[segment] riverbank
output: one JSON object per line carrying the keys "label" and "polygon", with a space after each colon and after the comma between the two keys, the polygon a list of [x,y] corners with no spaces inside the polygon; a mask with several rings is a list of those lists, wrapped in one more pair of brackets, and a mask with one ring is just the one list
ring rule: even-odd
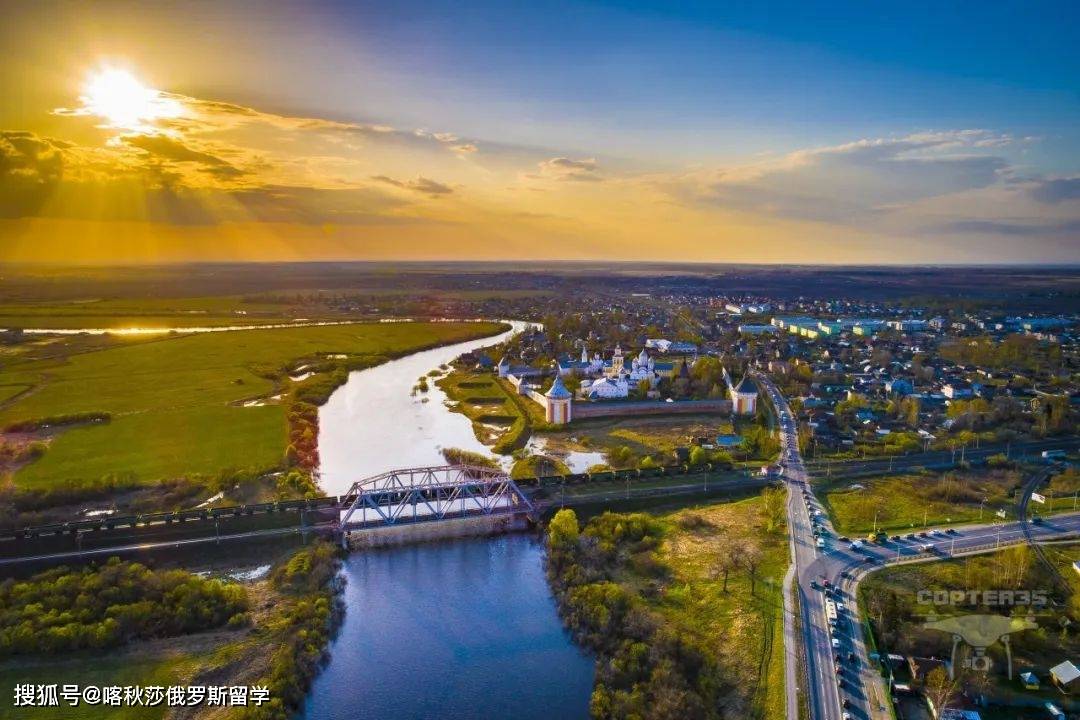
{"label": "riverbank", "polygon": [[[33,389],[0,408],[0,427],[44,418],[91,412],[108,413],[110,422],[73,426],[50,437],[42,455],[19,468],[1,501],[19,507],[20,493],[32,493],[39,507],[41,497],[55,494],[58,504],[99,500],[112,505],[125,502],[124,493],[136,495],[130,503],[147,510],[161,482],[179,478],[194,490],[182,493],[185,503],[198,491],[204,499],[221,491],[258,490],[259,479],[290,464],[309,470],[317,464],[317,428],[309,421],[303,428],[294,423],[291,444],[286,443],[289,408],[284,402],[247,402],[285,394],[311,406],[325,400],[353,369],[381,364],[402,356],[499,334],[509,326],[501,323],[399,323],[394,322],[223,332],[164,337],[154,341],[132,341],[66,357],[61,365],[54,358],[10,363],[0,372],[0,383],[30,385]],[[259,496],[241,492],[240,502],[255,501]],[[162,507],[170,507],[169,493],[164,493]]]}
{"label": "riverbank", "polygon": [[593,718],[654,717],[717,717],[772,718],[784,715],[783,643],[781,581],[788,561],[781,502],[761,496],[736,502],[705,505],[657,515],[604,513],[581,528],[573,511],[559,511],[551,521],[548,534],[548,576],[559,603],[561,617],[581,643],[598,654],[597,674],[590,707]]}

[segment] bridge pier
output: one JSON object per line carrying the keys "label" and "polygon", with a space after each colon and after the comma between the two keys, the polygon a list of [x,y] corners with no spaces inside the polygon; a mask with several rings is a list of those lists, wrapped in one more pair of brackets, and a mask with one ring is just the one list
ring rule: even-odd
{"label": "bridge pier", "polygon": [[483,515],[448,519],[436,522],[422,522],[375,526],[341,532],[341,545],[347,551],[385,547],[465,537],[478,537],[525,531],[530,527],[529,517],[526,513]]}

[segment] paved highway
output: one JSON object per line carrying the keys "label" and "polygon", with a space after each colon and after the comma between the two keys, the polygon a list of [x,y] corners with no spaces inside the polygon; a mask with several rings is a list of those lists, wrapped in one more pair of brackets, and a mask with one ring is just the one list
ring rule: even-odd
{"label": "paved highway", "polygon": [[[932,528],[891,538],[881,543],[837,537],[827,515],[815,496],[797,446],[795,421],[785,400],[768,377],[758,376],[759,384],[777,410],[782,445],[781,460],[788,489],[788,515],[794,564],[791,574],[800,606],[798,612],[802,627],[796,631],[789,595],[785,593],[785,632],[788,718],[798,719],[798,691],[804,691],[812,720],[885,720],[891,717],[887,692],[876,666],[871,665],[857,612],[856,593],[859,581],[869,573],[888,564],[930,561],[957,555],[991,552],[1000,547],[1019,542],[1042,542],[1080,535],[1080,512],[1056,515],[1026,526],[1021,522],[996,522],[944,529]],[[797,667],[798,646],[801,642],[805,664],[801,677]],[[1036,483],[1030,483],[1019,503],[1023,506]],[[827,604],[836,609],[835,620],[827,613]]]}
{"label": "paved highway", "polygon": [[1007,444],[984,444],[980,447],[970,447],[953,451],[932,451],[884,457],[852,460],[805,460],[805,466],[810,475],[817,477],[850,477],[898,472],[920,468],[933,468],[952,467],[962,460],[970,463],[984,461],[993,455],[1006,454],[1011,460],[1037,459],[1044,450],[1059,450],[1073,451],[1080,448],[1080,438],[1067,437]]}

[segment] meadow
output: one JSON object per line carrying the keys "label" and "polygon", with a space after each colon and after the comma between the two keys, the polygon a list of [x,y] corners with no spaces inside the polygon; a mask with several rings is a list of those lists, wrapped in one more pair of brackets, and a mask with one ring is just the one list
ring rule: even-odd
{"label": "meadow", "polygon": [[901,532],[928,526],[993,520],[997,510],[1004,508],[1011,520],[1015,518],[1015,503],[1014,492],[1022,480],[1018,471],[981,469],[977,470],[940,473],[929,472],[835,482],[817,491],[838,532],[851,535],[867,533],[874,529]]}
{"label": "meadow", "polygon": [[124,484],[149,484],[169,478],[211,475],[230,468],[265,470],[281,465],[286,445],[286,407],[268,398],[290,389],[289,371],[306,362],[344,355],[342,362],[371,363],[434,346],[495,334],[503,327],[496,323],[358,323],[350,325],[256,330],[190,335],[174,335],[111,345],[105,349],[57,358],[10,362],[0,370],[0,387],[32,386],[31,392],[0,406],[0,428],[19,422],[82,413],[109,413],[109,422],[85,424],[47,431],[48,448],[43,457],[15,471],[14,484],[23,489],[90,484],[110,475],[122,479]]}
{"label": "meadow", "polygon": [[[248,302],[238,295],[212,297],[107,299],[93,298],[36,302],[0,302],[0,328],[102,328],[159,327],[179,328],[196,326],[245,325],[285,322],[297,317],[297,310],[289,305],[261,302]],[[303,317],[312,318],[307,312]]]}
{"label": "meadow", "polygon": [[[592,706],[594,717],[613,717],[649,698],[656,675],[651,676],[636,644],[684,647],[688,657],[700,652],[702,678],[673,684],[672,696],[664,696],[664,703],[685,702],[685,695],[697,693],[706,706],[717,700],[734,716],[753,718],[781,717],[785,714],[782,579],[788,563],[788,547],[785,539],[782,495],[777,493],[730,502],[706,504],[653,515],[610,513],[593,518],[580,533],[595,540],[599,549],[582,552],[576,540],[566,541],[568,511],[562,511],[552,520],[549,541],[552,581],[561,600],[562,611],[574,635],[601,654],[600,667],[626,668],[626,674],[639,673],[633,693],[627,693],[620,673],[599,673]],[[642,628],[654,628],[652,639],[641,639]]]}
{"label": "meadow", "polygon": [[[454,404],[452,410],[466,415],[472,422],[474,432],[480,441],[492,447],[492,451],[501,454],[508,454],[521,447],[529,440],[535,421],[527,406],[538,406],[520,397],[508,382],[500,380],[490,373],[479,373],[463,370],[455,370],[435,382]],[[539,423],[545,424],[541,415]]]}

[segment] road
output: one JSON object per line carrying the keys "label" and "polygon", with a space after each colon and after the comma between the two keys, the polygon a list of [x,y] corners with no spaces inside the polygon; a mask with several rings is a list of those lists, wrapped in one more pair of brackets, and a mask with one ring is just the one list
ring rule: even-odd
{"label": "road", "polygon": [[[791,585],[785,587],[785,674],[787,678],[786,702],[788,718],[798,718],[799,690],[805,691],[811,717],[823,720],[841,717],[841,696],[835,678],[833,645],[829,627],[825,620],[825,604],[823,595],[815,589],[814,570],[819,554],[813,521],[805,506],[804,493],[812,493],[798,447],[795,420],[787,403],[769,378],[758,375],[759,384],[775,408],[781,441],[781,461],[788,490],[787,513],[790,536],[793,570],[789,575],[794,582],[794,593],[799,605],[797,611],[793,606]],[[798,645],[803,647],[805,674],[800,677],[798,670]],[[797,612],[800,626],[796,631],[794,619]]]}
{"label": "road", "polygon": [[[798,719],[799,690],[804,690],[812,720],[887,720],[891,717],[887,690],[875,664],[871,663],[857,611],[856,594],[859,581],[869,573],[890,564],[939,560],[950,556],[990,552],[1007,545],[1025,541],[1036,543],[1080,535],[1080,513],[1066,513],[1043,519],[1042,523],[1026,525],[1023,521],[986,523],[945,529],[933,528],[875,543],[838,537],[825,511],[816,498],[798,448],[795,420],[786,402],[770,379],[758,374],[759,385],[776,408],[782,444],[781,456],[788,492],[787,506],[793,559],[792,577],[800,607],[793,609],[789,591],[785,593],[785,633],[788,718]],[[838,608],[834,624],[826,617],[826,601]],[[800,676],[797,662],[799,644],[803,649],[805,666]],[[1020,501],[1023,506],[1035,483],[1031,483]],[[801,630],[795,630],[795,613],[801,621]]]}
{"label": "road", "polygon": [[951,467],[962,461],[971,462],[984,461],[993,455],[1004,454],[1012,460],[1036,459],[1043,450],[1059,450],[1073,451],[1080,448],[1080,438],[1066,437],[1006,444],[985,444],[980,447],[970,447],[953,451],[933,451],[858,460],[805,460],[805,467],[810,474],[816,477],[851,477],[909,471],[921,468],[936,468]]}

